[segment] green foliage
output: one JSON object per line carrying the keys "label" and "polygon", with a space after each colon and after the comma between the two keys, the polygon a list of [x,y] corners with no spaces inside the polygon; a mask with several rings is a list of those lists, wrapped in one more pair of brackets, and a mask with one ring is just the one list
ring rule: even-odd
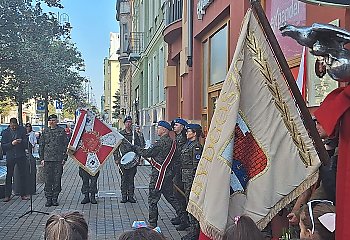
{"label": "green foliage", "polygon": [[113,107],[112,118],[117,119],[121,118],[120,117],[121,112],[120,111],[121,107],[120,106],[120,102],[121,96],[120,91],[118,88],[117,90],[114,96],[113,95],[114,100],[113,101],[114,105]]}
{"label": "green foliage", "polygon": [[77,93],[81,87],[84,78],[79,75],[79,71],[84,64],[81,54],[75,46],[69,40],[70,24],[66,23],[60,24],[54,14],[50,13],[44,13],[40,5],[44,3],[51,7],[63,8],[59,0],[0,0],[0,100],[11,98],[20,108],[22,103],[32,98],[48,98],[48,100],[61,99],[78,99]]}
{"label": "green foliage", "polygon": [[3,115],[7,116],[11,110],[12,104],[12,102],[8,99],[6,100],[0,100],[0,114]]}

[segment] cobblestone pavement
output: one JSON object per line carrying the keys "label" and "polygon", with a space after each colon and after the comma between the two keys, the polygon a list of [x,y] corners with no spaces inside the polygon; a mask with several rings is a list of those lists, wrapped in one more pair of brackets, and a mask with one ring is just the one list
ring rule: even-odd
{"label": "cobblestone pavement", "polygon": [[[150,170],[150,166],[142,166],[138,167],[135,184],[135,194],[138,202],[134,204],[128,203],[125,204],[119,203],[121,195],[120,190],[120,177],[113,161],[107,162],[104,166],[101,172],[98,183],[99,187],[98,201],[98,205],[87,204],[85,205],[79,204],[83,197],[80,190],[82,181],[78,174],[78,167],[74,162],[70,161],[65,166],[62,181],[62,191],[59,197],[60,206],[48,208],[44,206],[46,200],[43,193],[44,184],[37,182],[37,193],[33,197],[33,210],[51,213],[55,211],[71,211],[76,210],[82,212],[89,225],[89,239],[118,239],[119,235],[123,232],[131,229],[131,224],[136,220],[148,220],[148,205],[147,201],[148,191],[148,182]],[[30,201],[23,201],[19,196],[15,196],[10,202],[5,203],[0,200],[0,239],[42,239],[44,228],[48,215],[37,213],[28,214],[21,218],[19,218],[22,214],[30,210]],[[170,219],[175,216],[175,212],[170,205],[163,197],[159,203],[159,219],[158,224],[167,239],[180,239],[187,232],[178,232],[170,222]]]}

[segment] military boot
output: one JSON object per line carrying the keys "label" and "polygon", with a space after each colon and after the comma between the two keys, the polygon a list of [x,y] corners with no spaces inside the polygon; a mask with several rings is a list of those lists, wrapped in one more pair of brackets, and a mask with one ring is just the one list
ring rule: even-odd
{"label": "military boot", "polygon": [[96,201],[95,194],[93,193],[91,193],[91,195],[90,199],[92,204],[97,204],[97,199]]}
{"label": "military boot", "polygon": [[47,200],[45,204],[45,207],[51,207],[52,205],[52,199],[51,198],[47,198]]}
{"label": "military boot", "polygon": [[128,201],[131,203],[136,203],[136,199],[132,196],[130,196],[129,198],[128,196]]}
{"label": "military boot", "polygon": [[52,198],[52,205],[55,206],[59,206],[59,204],[57,198]]}
{"label": "military boot", "polygon": [[126,196],[122,196],[122,201],[121,199],[120,203],[126,203],[128,201]]}
{"label": "military boot", "polygon": [[179,225],[181,223],[180,218],[181,217],[176,216],[178,217],[173,218],[170,220],[173,225]]}
{"label": "military boot", "polygon": [[82,199],[81,204],[86,204],[90,202],[89,194],[85,194],[85,196],[83,200]]}
{"label": "military boot", "polygon": [[181,231],[183,231],[190,226],[187,214],[184,214],[180,216],[180,223],[181,221],[180,226],[179,224],[176,228],[176,230]]}
{"label": "military boot", "polygon": [[188,234],[182,237],[181,240],[197,240],[199,236],[196,236],[192,233],[188,233]]}

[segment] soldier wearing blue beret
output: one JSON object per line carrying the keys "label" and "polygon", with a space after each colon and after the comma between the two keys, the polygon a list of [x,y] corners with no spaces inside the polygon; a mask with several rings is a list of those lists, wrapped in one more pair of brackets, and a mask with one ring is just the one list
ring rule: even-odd
{"label": "soldier wearing blue beret", "polygon": [[[175,134],[176,146],[176,150],[173,161],[174,161],[174,183],[183,193],[184,191],[184,185],[181,179],[181,151],[187,140],[186,135],[186,130],[185,128],[188,123],[187,122],[187,121],[181,118],[175,118],[171,123],[173,130]],[[187,202],[185,197],[175,188],[174,189],[174,194],[177,200],[183,209],[186,210]],[[175,225],[179,225],[180,224],[180,220],[178,216],[176,217],[171,219],[171,223]],[[177,229],[181,231],[185,229],[186,226],[178,226]]]}
{"label": "soldier wearing blue beret", "polygon": [[[181,168],[182,180],[184,183],[184,188],[186,197],[188,202],[192,185],[197,167],[202,154],[203,148],[199,141],[199,138],[202,134],[202,127],[198,124],[187,124],[186,129],[187,141],[183,148],[181,152],[181,164],[182,162]],[[189,214],[190,229],[189,233],[182,238],[182,240],[187,240],[198,239],[199,235],[199,224],[197,220],[190,214]]]}
{"label": "soldier wearing blue beret", "polygon": [[151,158],[150,162],[152,166],[152,168],[149,186],[149,195],[148,199],[149,207],[149,225],[154,228],[157,226],[158,216],[158,209],[157,204],[160,199],[162,194],[164,195],[166,200],[172,205],[180,219],[182,224],[189,226],[186,212],[179,204],[174,196],[173,187],[173,163],[174,149],[176,145],[169,135],[169,133],[172,129],[171,124],[166,121],[158,121],[157,134],[160,138],[150,147],[146,149],[140,147],[134,146],[135,151],[144,158]]}

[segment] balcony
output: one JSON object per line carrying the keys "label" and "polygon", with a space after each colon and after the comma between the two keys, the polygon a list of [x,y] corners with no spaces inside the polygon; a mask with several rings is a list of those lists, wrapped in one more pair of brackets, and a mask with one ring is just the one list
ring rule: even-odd
{"label": "balcony", "polygon": [[166,26],[167,26],[181,19],[182,19],[183,5],[183,0],[166,0],[165,3],[165,22]]}
{"label": "balcony", "polygon": [[118,21],[120,20],[120,16],[123,15],[129,14],[131,13],[130,10],[130,4],[129,0],[117,0],[116,5],[116,20]]}
{"label": "balcony", "polygon": [[171,44],[177,41],[181,35],[182,31],[182,23],[181,18],[182,20],[183,6],[183,0],[166,0],[165,5],[165,20],[166,26],[163,32],[164,40],[166,43]]}
{"label": "balcony", "polygon": [[131,32],[130,34],[127,52],[128,52],[129,58],[129,62],[135,61],[139,60],[144,49],[144,44],[143,46],[144,41],[143,36],[144,38],[144,33],[142,32]]}

